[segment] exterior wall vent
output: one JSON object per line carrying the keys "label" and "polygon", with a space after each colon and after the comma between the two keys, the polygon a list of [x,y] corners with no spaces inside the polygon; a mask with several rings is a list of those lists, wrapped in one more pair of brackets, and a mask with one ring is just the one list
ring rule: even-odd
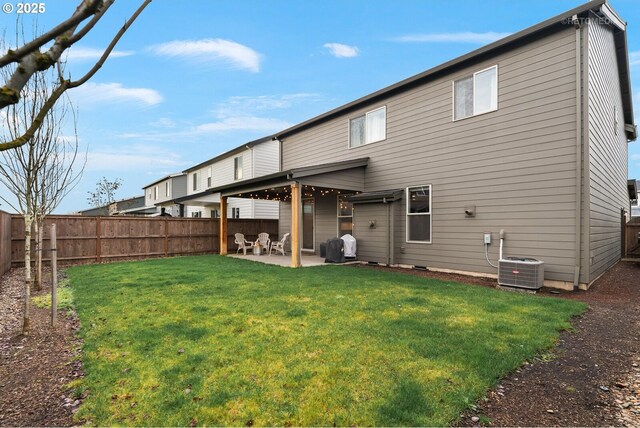
{"label": "exterior wall vent", "polygon": [[498,285],[515,287],[535,290],[541,289],[544,284],[544,261],[522,257],[505,257],[499,261]]}

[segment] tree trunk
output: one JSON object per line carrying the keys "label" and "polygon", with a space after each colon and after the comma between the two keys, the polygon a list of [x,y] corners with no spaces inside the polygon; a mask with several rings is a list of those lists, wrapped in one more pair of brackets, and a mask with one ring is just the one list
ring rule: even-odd
{"label": "tree trunk", "polygon": [[30,297],[32,277],[31,276],[31,233],[33,218],[31,215],[25,215],[24,220],[25,226],[24,230],[25,234],[25,301],[23,323],[23,333],[25,333],[29,330],[30,324]]}
{"label": "tree trunk", "polygon": [[44,230],[40,222],[36,220],[33,224],[35,236],[36,236],[35,245],[36,265],[35,274],[34,278],[35,290],[38,291],[42,290],[42,272],[43,234]]}

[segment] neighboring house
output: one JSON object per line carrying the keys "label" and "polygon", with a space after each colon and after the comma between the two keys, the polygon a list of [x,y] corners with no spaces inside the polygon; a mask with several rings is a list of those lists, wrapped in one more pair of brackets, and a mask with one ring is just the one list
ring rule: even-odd
{"label": "neighboring house", "polygon": [[470,273],[497,274],[485,259],[484,232],[493,234],[488,257],[497,262],[500,230],[505,230],[504,256],[529,256],[545,261],[546,284],[561,287],[587,286],[621,258],[621,211],[630,209],[627,188],[627,142],[635,139],[625,24],[605,1],[596,0],[290,128],[274,135],[281,143],[281,172],[218,187],[222,197],[266,198],[280,200],[280,233],[292,232],[293,266],[299,265],[299,250],[317,253],[321,242],[349,231],[356,237],[358,260]]}
{"label": "neighboring house", "polygon": [[[268,136],[245,144],[192,167],[184,171],[187,178],[187,196],[176,198],[173,202],[185,205],[185,216],[192,217],[220,217],[220,193],[211,190],[219,186],[244,180],[249,179],[274,172],[280,170],[280,143]],[[228,204],[227,217],[232,218],[248,218],[277,219],[279,210],[277,201],[252,200],[243,198],[231,198]]]}
{"label": "neighboring house", "polygon": [[147,185],[143,189],[145,196],[145,205],[157,207],[155,214],[160,215],[168,215],[174,217],[184,217],[184,205],[175,203],[175,199],[183,197],[187,195],[187,177],[186,173],[174,173],[166,176]]}
{"label": "neighboring house", "polygon": [[113,216],[117,215],[138,216],[148,216],[153,214],[157,211],[154,205],[149,206],[145,204],[145,196],[138,196],[130,198],[123,199],[101,207],[96,207],[85,210],[78,211],[78,215],[89,216]]}

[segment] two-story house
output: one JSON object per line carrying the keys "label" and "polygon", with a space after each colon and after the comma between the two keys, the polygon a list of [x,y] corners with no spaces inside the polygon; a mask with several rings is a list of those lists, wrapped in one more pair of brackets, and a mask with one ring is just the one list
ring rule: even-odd
{"label": "two-story house", "polygon": [[[238,182],[274,172],[280,170],[280,143],[270,137],[266,137],[242,145],[238,147],[185,170],[186,180],[186,196],[174,199],[175,203],[185,204],[185,217],[220,217],[220,193],[212,190],[219,186]],[[243,198],[230,198],[226,216],[230,218],[248,218],[277,219],[279,214],[278,203],[273,201],[259,200],[254,200]]]}
{"label": "two-story house", "polygon": [[173,217],[184,217],[184,206],[176,203],[173,200],[186,196],[187,192],[187,178],[186,173],[174,173],[161,178],[143,187],[145,198],[145,206],[155,206],[156,208],[154,215],[169,215]]}
{"label": "two-story house", "polygon": [[[280,233],[291,232],[292,266],[300,266],[300,251],[317,252],[321,242],[350,231],[357,240],[357,258],[375,263],[396,264],[467,273],[496,274],[487,259],[497,262],[499,232],[504,230],[504,256],[525,256],[544,260],[546,284],[563,287],[588,286],[621,257],[621,210],[628,210],[627,173],[627,142],[635,139],[625,23],[604,0],[595,0],[414,76],[275,134],[281,145],[282,169],[259,179],[244,180],[217,188],[223,199],[232,198],[280,200]],[[485,233],[492,235],[492,244],[484,244]]]}

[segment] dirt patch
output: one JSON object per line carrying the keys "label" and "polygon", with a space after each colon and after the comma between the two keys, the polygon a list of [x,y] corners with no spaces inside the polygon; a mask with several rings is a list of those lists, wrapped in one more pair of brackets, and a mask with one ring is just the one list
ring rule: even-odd
{"label": "dirt patch", "polygon": [[[59,311],[57,327],[53,329],[50,325],[50,310],[32,307],[31,329],[27,335],[22,335],[23,287],[23,271],[15,268],[0,279],[0,426],[69,426],[73,424],[72,413],[78,404],[75,397],[71,397],[65,385],[82,374],[81,364],[78,359],[80,344],[75,338],[77,323],[75,319]],[[50,286],[47,282],[42,291],[34,294],[50,293]]]}
{"label": "dirt patch", "polygon": [[[640,426],[640,328],[640,263],[620,262],[604,275],[587,291],[552,294],[547,289],[541,294],[583,301],[589,305],[587,312],[573,322],[575,332],[562,332],[557,346],[552,352],[528,363],[504,379],[479,402],[477,410],[463,414],[458,426],[492,425],[497,426]],[[403,272],[407,274],[493,287],[497,284],[495,279],[477,278],[435,272],[394,268],[360,266],[364,268]]]}

